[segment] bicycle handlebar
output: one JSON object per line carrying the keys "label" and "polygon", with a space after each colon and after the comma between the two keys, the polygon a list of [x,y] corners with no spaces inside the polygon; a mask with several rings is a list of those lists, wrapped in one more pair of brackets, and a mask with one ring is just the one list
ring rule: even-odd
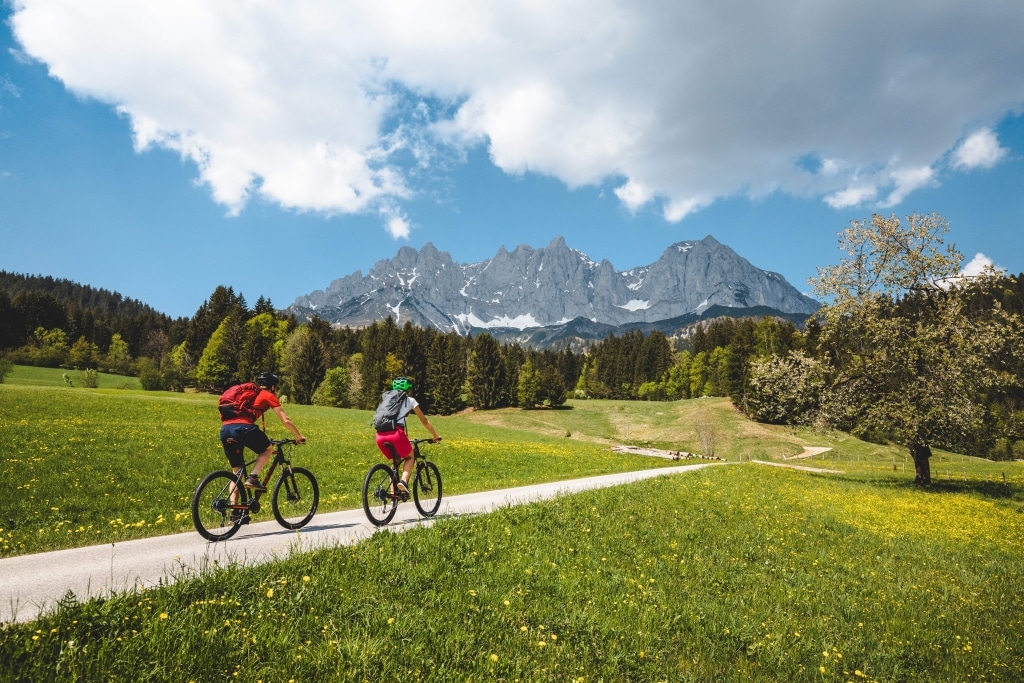
{"label": "bicycle handlebar", "polygon": [[413,445],[417,445],[423,443],[436,443],[441,441],[443,439],[439,438],[436,442],[431,438],[420,438],[416,439],[409,440]]}
{"label": "bicycle handlebar", "polygon": [[273,446],[288,445],[297,445],[298,443],[296,439],[291,438],[287,439],[271,439],[270,442]]}

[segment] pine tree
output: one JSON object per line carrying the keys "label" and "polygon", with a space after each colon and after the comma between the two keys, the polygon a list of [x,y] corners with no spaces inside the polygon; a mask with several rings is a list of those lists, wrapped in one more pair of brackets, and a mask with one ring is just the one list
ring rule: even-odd
{"label": "pine tree", "polygon": [[482,332],[472,343],[472,350],[467,375],[469,403],[479,409],[492,409],[500,406],[505,379],[505,375],[499,345],[491,335]]}

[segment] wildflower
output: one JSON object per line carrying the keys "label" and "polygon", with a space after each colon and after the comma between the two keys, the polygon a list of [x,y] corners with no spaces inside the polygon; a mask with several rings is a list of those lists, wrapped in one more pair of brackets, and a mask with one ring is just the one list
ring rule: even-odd
{"label": "wildflower", "polygon": [[272,598],[274,594],[274,590],[275,589],[272,588],[268,589],[266,594],[267,598]]}
{"label": "wildflower", "polygon": [[820,666],[819,669],[819,670],[822,674],[826,673],[826,669],[824,666]]}
{"label": "wildflower", "polygon": [[304,582],[308,582],[311,580],[309,576],[308,575],[304,575],[302,578],[303,583]]}
{"label": "wildflower", "polygon": [[498,660],[499,659],[497,654],[493,654],[493,652],[490,656],[490,660],[493,662],[497,662]]}
{"label": "wildflower", "polygon": [[164,612],[162,612],[159,616],[160,619],[162,620],[166,620],[168,617],[168,613]]}
{"label": "wildflower", "polygon": [[392,625],[395,621],[394,617],[389,617],[387,621],[388,625]]}

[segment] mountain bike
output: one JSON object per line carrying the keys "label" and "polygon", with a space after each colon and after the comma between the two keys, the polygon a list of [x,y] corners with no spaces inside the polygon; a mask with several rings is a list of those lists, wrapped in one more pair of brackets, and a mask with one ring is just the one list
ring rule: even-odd
{"label": "mountain bike", "polygon": [[[261,509],[260,499],[263,492],[247,490],[244,485],[249,467],[254,463],[255,459],[246,463],[237,473],[227,470],[215,471],[204,478],[194,492],[191,507],[192,518],[198,534],[211,541],[225,540],[231,537]],[[318,483],[312,473],[302,467],[293,467],[284,450],[284,446],[297,444],[294,439],[270,440],[274,448],[274,457],[261,483],[269,489],[269,483],[276,469],[282,466],[282,471],[271,492],[271,507],[278,524],[287,529],[298,529],[306,525],[316,512],[319,499]]]}
{"label": "mountain bike", "polygon": [[[391,444],[386,444],[391,450],[392,464],[379,463],[372,466],[365,477],[362,489],[362,500],[365,513],[370,522],[376,526],[382,526],[390,522],[394,517],[398,504],[409,499],[409,494],[400,492],[397,485],[401,478],[402,460]],[[416,507],[420,514],[427,518],[434,516],[440,507],[442,492],[442,480],[438,467],[420,454],[420,443],[432,443],[431,439],[412,439],[415,470],[411,484],[412,496]]]}

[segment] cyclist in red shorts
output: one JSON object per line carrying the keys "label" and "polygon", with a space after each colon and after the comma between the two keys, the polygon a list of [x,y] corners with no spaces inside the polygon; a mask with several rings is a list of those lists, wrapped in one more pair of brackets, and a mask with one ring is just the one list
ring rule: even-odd
{"label": "cyclist in red shorts", "polygon": [[[407,496],[409,492],[408,485],[414,463],[412,456],[413,449],[406,433],[406,417],[411,413],[415,413],[423,425],[432,435],[435,443],[442,439],[426,417],[415,398],[407,395],[398,416],[396,429],[377,433],[376,438],[377,446],[385,457],[390,460],[392,451],[384,444],[390,443],[395,449],[403,461],[403,469],[398,488],[400,493]],[[396,377],[392,382],[392,389],[409,393],[413,386],[412,379],[405,377]]]}

